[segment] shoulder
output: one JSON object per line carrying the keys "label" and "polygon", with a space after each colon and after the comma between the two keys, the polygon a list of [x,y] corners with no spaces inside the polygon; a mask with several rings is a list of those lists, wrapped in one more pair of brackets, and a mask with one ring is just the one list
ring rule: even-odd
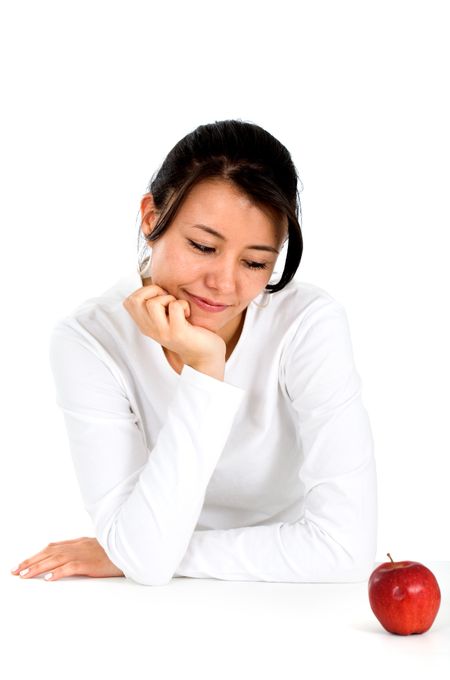
{"label": "shoulder", "polygon": [[343,304],[327,290],[313,283],[293,279],[283,290],[273,294],[273,299],[267,306],[272,308],[270,316],[267,321],[269,332],[274,334],[274,343],[279,351],[280,367],[302,358],[306,361],[310,361],[313,355],[319,362],[327,356],[336,356],[339,352],[349,356],[352,352],[349,326],[346,311]]}
{"label": "shoulder", "polygon": [[277,371],[283,371],[283,367],[292,363],[292,356],[297,362],[299,354],[306,358],[318,349],[321,353],[329,351],[336,333],[342,334],[345,312],[341,303],[325,289],[315,284],[293,278],[281,291],[255,298],[256,305],[251,305],[248,325],[245,334],[244,340],[250,348],[248,355],[250,364],[258,369],[262,362],[267,366],[277,366]]}
{"label": "shoulder", "polygon": [[330,293],[316,284],[294,279],[280,291],[269,295],[267,307],[261,309],[260,318],[264,317],[267,327],[288,338],[298,331],[301,327],[305,328],[316,319],[333,316],[345,316],[345,310],[342,304]]}
{"label": "shoulder", "polygon": [[284,331],[280,359],[281,370],[290,367],[297,372],[301,370],[315,372],[326,371],[328,378],[334,371],[340,374],[353,366],[353,350],[347,314],[344,305],[326,290],[314,284],[301,281],[291,281],[281,293],[285,293],[277,302],[277,317],[283,320]]}
{"label": "shoulder", "polygon": [[57,319],[51,330],[50,337],[52,347],[59,339],[72,340],[99,355],[108,355],[114,345],[126,343],[136,332],[136,326],[123,305],[123,299],[142,286],[142,281],[137,271],[123,276],[112,285],[99,294],[86,299],[80,303],[67,314]]}

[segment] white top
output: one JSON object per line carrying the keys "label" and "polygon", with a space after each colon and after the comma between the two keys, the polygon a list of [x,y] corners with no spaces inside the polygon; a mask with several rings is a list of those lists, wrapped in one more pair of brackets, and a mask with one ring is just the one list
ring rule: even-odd
{"label": "white top", "polygon": [[143,285],[137,270],[97,297],[87,300],[53,327],[50,342],[50,362],[55,382],[57,403],[63,411],[74,465],[86,510],[92,519],[96,537],[113,563],[129,578],[145,585],[164,585],[174,576],[253,581],[306,582],[359,582],[367,579],[374,567],[377,527],[376,472],[370,423],[361,396],[361,380],[355,368],[347,318],[343,306],[320,287],[293,279],[281,292],[256,298],[269,302],[264,308],[249,304],[241,336],[225,366],[224,382],[185,365],[180,375],[169,365],[161,345],[143,334],[123,305],[123,299]]}

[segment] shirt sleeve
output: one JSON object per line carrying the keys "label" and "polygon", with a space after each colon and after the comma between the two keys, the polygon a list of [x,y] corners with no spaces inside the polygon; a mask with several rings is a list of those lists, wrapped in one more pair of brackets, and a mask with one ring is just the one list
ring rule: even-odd
{"label": "shirt sleeve", "polygon": [[49,359],[56,387],[56,401],[63,412],[72,458],[85,507],[93,521],[97,539],[113,563],[129,578],[144,585],[163,585],[171,579],[188,546],[200,514],[207,485],[224,447],[245,391],[185,366],[182,372],[164,424],[151,451],[146,447],[145,440],[115,363],[106,359],[104,350],[93,345],[69,325],[59,322],[51,333]]}
{"label": "shirt sleeve", "polygon": [[374,566],[377,528],[377,489],[372,433],[367,412],[361,399],[361,380],[355,368],[347,316],[342,306],[334,300],[317,308],[301,321],[281,360],[280,367],[280,383],[294,414],[302,457],[299,475],[305,497],[304,514],[295,521],[229,529],[195,531],[175,576],[206,577],[231,580],[293,582],[361,582],[368,578]]}

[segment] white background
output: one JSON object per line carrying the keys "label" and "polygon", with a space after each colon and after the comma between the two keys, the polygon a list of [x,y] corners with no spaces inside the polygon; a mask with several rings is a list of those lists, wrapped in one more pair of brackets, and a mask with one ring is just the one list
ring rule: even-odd
{"label": "white background", "polygon": [[289,148],[304,186],[302,193],[304,254],[296,277],[324,288],[345,306],[349,319],[356,363],[374,435],[379,483],[378,561],[384,561],[388,550],[396,560],[446,560],[450,559],[448,474],[449,470],[449,263],[450,109],[448,101],[449,28],[444,1],[249,2],[182,2],[16,1],[3,4],[0,17],[1,109],[1,382],[1,490],[2,544],[1,569],[7,570],[52,542],[94,534],[82,505],[48,363],[48,339],[53,324],[80,302],[103,291],[135,266],[139,202],[150,179],[174,144],[199,124],[238,117],[264,127]]}

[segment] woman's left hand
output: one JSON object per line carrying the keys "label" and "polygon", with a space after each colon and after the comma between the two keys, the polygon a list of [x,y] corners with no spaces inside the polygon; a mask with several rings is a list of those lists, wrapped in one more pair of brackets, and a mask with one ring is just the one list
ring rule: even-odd
{"label": "woman's left hand", "polygon": [[11,572],[17,576],[22,570],[29,569],[25,574],[19,574],[24,578],[31,578],[38,575],[52,573],[52,577],[45,579],[54,581],[65,577],[77,575],[98,578],[124,576],[123,572],[110,561],[106,553],[96,539],[91,537],[84,537],[76,539],[52,543],[35,555],[21,562],[16,569]]}

